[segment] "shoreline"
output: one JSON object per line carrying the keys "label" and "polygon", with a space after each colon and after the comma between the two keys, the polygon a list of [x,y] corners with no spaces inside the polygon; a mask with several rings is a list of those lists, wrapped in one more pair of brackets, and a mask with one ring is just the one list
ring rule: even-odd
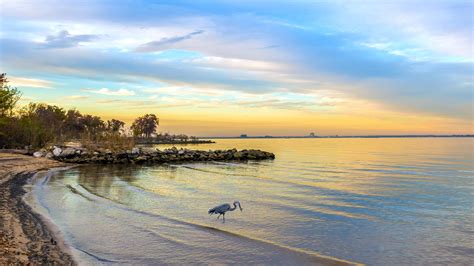
{"label": "shoreline", "polygon": [[10,153],[0,153],[0,264],[4,265],[17,264],[51,264],[72,265],[76,264],[70,251],[65,245],[57,229],[51,224],[40,214],[36,212],[27,203],[24,199],[28,192],[26,188],[24,187],[35,174],[41,171],[67,166],[66,164],[51,160]]}
{"label": "shoreline", "polygon": [[135,143],[137,145],[186,145],[205,144],[214,144],[215,142],[216,141],[209,140],[205,140],[185,141],[171,141],[155,140],[152,139],[148,140],[136,140]]}

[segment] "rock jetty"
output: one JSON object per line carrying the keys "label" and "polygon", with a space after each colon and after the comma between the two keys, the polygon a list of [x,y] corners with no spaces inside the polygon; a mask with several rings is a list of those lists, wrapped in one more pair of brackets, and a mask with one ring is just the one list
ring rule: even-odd
{"label": "rock jetty", "polygon": [[63,162],[81,164],[156,164],[174,162],[221,161],[237,161],[262,160],[275,159],[275,154],[268,152],[254,149],[244,150],[231,149],[227,150],[211,150],[207,151],[184,149],[178,149],[175,147],[168,149],[160,150],[156,148],[144,147],[140,148],[136,147],[128,151],[117,152],[109,150],[102,150],[90,151],[83,148],[69,147],[61,147],[55,146],[51,148],[38,151],[33,154],[36,157],[44,157]]}

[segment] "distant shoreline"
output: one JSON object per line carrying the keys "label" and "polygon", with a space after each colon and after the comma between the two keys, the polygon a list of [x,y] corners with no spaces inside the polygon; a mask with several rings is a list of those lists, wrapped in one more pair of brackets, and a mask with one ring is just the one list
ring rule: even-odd
{"label": "distant shoreline", "polygon": [[225,136],[203,137],[198,137],[201,139],[273,139],[271,138],[280,139],[308,139],[331,138],[470,138],[474,137],[474,134],[465,134],[463,135],[376,135],[354,136],[249,136],[243,137],[237,136],[223,137]]}
{"label": "distant shoreline", "polygon": [[152,138],[150,139],[145,139],[135,140],[135,144],[140,145],[146,145],[150,144],[157,145],[164,145],[164,144],[168,145],[172,144],[173,145],[177,145],[196,144],[207,144],[216,143],[210,140],[192,140],[188,141],[168,140],[157,140]]}

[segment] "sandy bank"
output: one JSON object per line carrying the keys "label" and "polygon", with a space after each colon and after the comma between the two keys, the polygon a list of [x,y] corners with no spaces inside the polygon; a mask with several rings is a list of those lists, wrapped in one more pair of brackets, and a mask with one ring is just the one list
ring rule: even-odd
{"label": "sandy bank", "polygon": [[61,240],[56,237],[43,221],[40,215],[36,213],[23,201],[23,197],[26,192],[23,187],[31,176],[38,171],[58,167],[64,167],[66,164],[43,158],[36,158],[19,154],[4,153],[0,153],[0,265],[15,264],[24,264],[28,263],[37,264],[61,264],[70,265],[75,264],[72,258],[66,251]]}

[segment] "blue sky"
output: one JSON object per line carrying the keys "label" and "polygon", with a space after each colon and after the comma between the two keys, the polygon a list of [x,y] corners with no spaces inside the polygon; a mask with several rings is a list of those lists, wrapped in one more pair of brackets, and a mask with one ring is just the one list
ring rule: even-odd
{"label": "blue sky", "polygon": [[[473,3],[468,1],[47,1],[1,1],[0,67],[24,93],[23,102],[40,101],[78,109],[108,117],[114,116],[129,121],[136,115],[151,112],[158,113],[164,122],[162,129],[200,135],[234,135],[243,130],[256,134],[296,134],[316,131],[328,134],[423,133],[472,133],[473,107]],[[269,119],[285,121],[283,126]],[[361,120],[360,125],[348,121]]]}

